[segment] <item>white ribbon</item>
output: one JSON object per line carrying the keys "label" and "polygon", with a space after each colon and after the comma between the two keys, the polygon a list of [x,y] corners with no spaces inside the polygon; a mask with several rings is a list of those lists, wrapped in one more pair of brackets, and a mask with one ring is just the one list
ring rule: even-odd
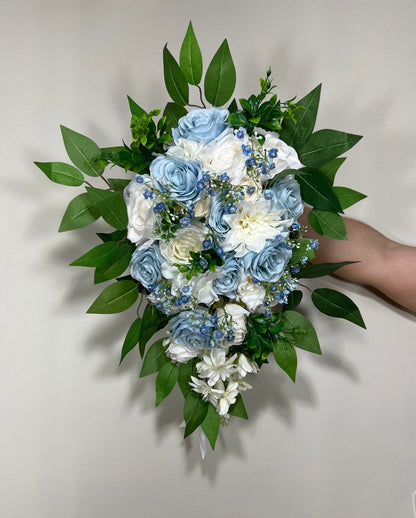
{"label": "white ribbon", "polygon": [[[199,444],[201,456],[204,461],[207,449],[206,444],[206,436],[201,427],[199,427]],[[186,427],[186,423],[184,420],[179,426],[179,428],[184,428]]]}

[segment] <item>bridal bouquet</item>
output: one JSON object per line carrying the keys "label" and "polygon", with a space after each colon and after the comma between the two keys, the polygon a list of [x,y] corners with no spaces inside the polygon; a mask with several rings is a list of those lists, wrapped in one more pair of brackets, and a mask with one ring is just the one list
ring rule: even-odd
{"label": "bridal bouquet", "polygon": [[[341,212],[365,196],[347,187],[333,186],[335,174],[345,158],[337,157],[352,147],[362,137],[333,130],[314,130],[320,95],[320,85],[299,101],[282,102],[273,91],[270,69],[261,81],[259,94],[230,102],[237,77],[226,39],[207,67],[202,88],[203,65],[201,52],[190,22],[177,62],[165,45],[163,56],[165,85],[172,100],[164,109],[147,112],[130,98],[132,144],[102,149],[90,139],[65,127],[61,127],[65,147],[73,165],[59,162],[35,163],[52,181],[69,186],[85,186],[85,190],[69,203],[60,225],[59,232],[85,227],[101,217],[113,230],[96,234],[102,242],[70,264],[95,268],[94,283],[110,282],[87,311],[91,313],[116,313],[126,310],[139,300],[137,316],[129,329],[122,348],[121,361],[136,346],[143,358],[140,377],[156,373],[156,406],[168,396],[177,383],[184,397],[185,438],[200,426],[214,449],[221,424],[225,424],[232,416],[248,418],[241,394],[252,387],[248,381],[272,357],[295,382],[298,348],[321,355],[317,335],[311,323],[296,309],[302,298],[301,279],[326,275],[349,263],[312,264],[319,241],[308,238],[307,226],[299,222],[306,201],[312,208],[307,221],[317,233],[336,239],[347,239]],[[327,315],[344,318],[365,328],[358,307],[345,295],[327,288],[311,291],[312,305]],[[121,167],[128,174],[128,179],[103,176],[108,165]],[[189,86],[194,86],[198,104],[190,104]],[[103,181],[104,188],[95,187],[84,175]]]}

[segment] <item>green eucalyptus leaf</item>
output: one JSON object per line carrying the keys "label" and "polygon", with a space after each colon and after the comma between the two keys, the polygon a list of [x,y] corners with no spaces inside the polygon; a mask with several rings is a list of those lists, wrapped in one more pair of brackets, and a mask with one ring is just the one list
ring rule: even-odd
{"label": "green eucalyptus leaf", "polygon": [[214,450],[220,427],[220,417],[215,408],[212,404],[209,404],[208,410],[205,418],[201,425],[201,427],[207,438],[210,444],[212,449]]}
{"label": "green eucalyptus leaf", "polygon": [[178,373],[179,369],[176,365],[169,362],[170,363],[165,363],[159,371],[156,380],[156,401],[155,406],[157,407],[161,402],[164,399],[168,396],[173,389],[178,379]]}
{"label": "green eucalyptus leaf", "polygon": [[189,101],[189,89],[188,84],[177,62],[168,49],[166,44],[163,50],[164,77],[167,90],[170,96],[175,103],[182,106],[187,105]]}
{"label": "green eucalyptus leaf", "polygon": [[236,72],[229,48],[227,40],[225,39],[214,56],[210,63],[205,76],[204,84],[205,98],[214,106],[222,106],[230,99],[235,87],[236,79]]}
{"label": "green eucalyptus leaf", "polygon": [[324,129],[312,134],[308,141],[299,152],[300,156],[300,160],[305,166],[312,167],[319,167],[332,160],[353,147],[363,136],[356,135],[334,130]]}
{"label": "green eucalyptus leaf", "polygon": [[332,186],[334,183],[335,176],[338,170],[345,161],[347,157],[339,157],[341,158],[336,158],[325,164],[319,168],[319,171],[324,174]]}
{"label": "green eucalyptus leaf", "polygon": [[230,104],[228,108],[229,113],[231,114],[237,111],[238,109],[237,103],[235,97]]}
{"label": "green eucalyptus leaf", "polygon": [[115,230],[115,231],[108,233],[97,233],[97,236],[104,242],[112,241],[117,242],[121,241],[126,238],[127,233],[126,230]]}
{"label": "green eucalyptus leaf", "polygon": [[143,357],[146,345],[155,333],[161,329],[167,324],[168,320],[166,316],[152,305],[148,304],[145,309],[142,317],[143,323],[140,335],[140,346],[139,344],[140,355]]}
{"label": "green eucalyptus leaf", "polygon": [[246,409],[241,394],[239,394],[236,399],[236,402],[232,405],[230,407],[228,412],[230,415],[244,419],[248,419],[248,417]]}
{"label": "green eucalyptus leaf", "polygon": [[167,122],[171,128],[177,128],[179,123],[179,119],[187,114],[187,110],[183,106],[176,104],[172,102],[168,102],[163,113],[166,118]]}
{"label": "green eucalyptus leaf", "polygon": [[360,261],[345,261],[343,262],[326,263],[314,264],[309,264],[302,268],[301,272],[297,274],[297,278],[314,278],[332,274],[333,273],[340,268],[347,265],[356,263]]}
{"label": "green eucalyptus leaf", "polygon": [[193,85],[197,85],[201,82],[203,64],[202,61],[202,54],[193,29],[192,22],[190,21],[180,52],[180,67],[187,82]]}
{"label": "green eucalyptus leaf", "polygon": [[139,118],[144,114],[146,114],[146,111],[139,106],[130,96],[127,96],[131,114]]}
{"label": "green eucalyptus leaf", "polygon": [[84,176],[78,169],[73,166],[69,164],[58,162],[34,162],[35,165],[52,181],[59,184],[69,186],[81,186],[84,182]]}
{"label": "green eucalyptus leaf", "polygon": [[163,341],[164,340],[160,339],[153,344],[148,350],[144,359],[140,374],[140,378],[144,377],[159,371],[166,363],[170,363],[169,358],[166,356],[164,347],[163,346]]}
{"label": "green eucalyptus leaf", "polygon": [[344,240],[348,240],[344,221],[340,215],[330,211],[318,209],[312,209],[308,216],[308,220],[313,229],[319,234],[335,239]]}
{"label": "green eucalyptus leaf", "polygon": [[127,243],[121,243],[118,247],[117,252],[111,264],[96,268],[94,276],[94,283],[96,284],[104,282],[118,277],[124,273],[129,266],[132,255],[132,251],[131,246]]}
{"label": "green eucalyptus leaf", "polygon": [[127,309],[135,303],[138,297],[138,289],[137,284],[133,281],[124,280],[117,282],[106,287],[93,303],[87,311],[87,313],[108,314],[118,313]]}
{"label": "green eucalyptus leaf", "polygon": [[191,388],[190,386],[191,376],[197,376],[197,372],[196,365],[197,359],[193,359],[185,363],[181,363],[179,366],[179,371],[178,384],[184,397],[190,392]]}
{"label": "green eucalyptus leaf", "polygon": [[128,223],[127,208],[121,193],[99,189],[92,187],[86,187],[87,191],[92,200],[94,201],[96,206],[104,220],[110,225],[118,230],[122,230],[126,228]]}
{"label": "green eucalyptus leaf", "polygon": [[201,425],[207,415],[209,404],[208,402],[203,401],[201,396],[195,392],[191,390],[187,395],[185,399],[184,406],[184,419],[186,423],[185,432],[184,436],[185,438],[191,434],[200,425]]}
{"label": "green eucalyptus leaf", "polygon": [[64,214],[58,231],[61,232],[72,230],[84,227],[94,222],[100,217],[100,213],[96,206],[95,201],[91,199],[88,193],[82,193],[74,198],[69,204]]}
{"label": "green eucalyptus leaf", "polygon": [[103,266],[111,262],[115,257],[117,253],[117,246],[115,242],[107,242],[99,245],[95,247],[70,264],[72,266],[96,267]]}
{"label": "green eucalyptus leaf", "polygon": [[333,187],[333,191],[337,197],[343,210],[353,205],[358,202],[367,197],[366,195],[352,189],[344,187],[337,186]]}
{"label": "green eucalyptus leaf", "polygon": [[283,333],[287,335],[292,340],[294,345],[299,348],[316,354],[321,354],[319,343],[315,330],[312,324],[308,319],[298,312],[289,310],[284,312],[282,316],[284,323]]}
{"label": "green eucalyptus leaf", "polygon": [[359,310],[355,303],[347,296],[333,289],[322,288],[314,290],[311,296],[313,303],[318,310],[327,315],[334,317],[345,319],[365,329],[366,327]]}
{"label": "green eucalyptus leaf", "polygon": [[299,109],[296,114],[296,125],[292,119],[285,118],[282,124],[282,129],[279,133],[281,139],[289,145],[297,150],[304,146],[312,134],[315,124],[319,105],[321,89],[321,83],[303,98],[294,105],[297,106],[301,106],[306,109]]}
{"label": "green eucalyptus leaf", "polygon": [[332,190],[331,186],[324,174],[315,169],[308,168],[304,168],[295,172],[296,178],[299,183],[303,200],[314,207],[335,212],[342,212],[342,208],[338,199]]}
{"label": "green eucalyptus leaf", "polygon": [[97,144],[89,138],[66,127],[61,125],[61,131],[63,138],[65,147],[69,157],[76,167],[89,176],[101,176],[104,170],[104,168],[101,162],[101,151]]}
{"label": "green eucalyptus leaf", "polygon": [[121,364],[126,355],[137,346],[139,339],[140,331],[142,322],[140,316],[134,320],[134,321],[130,327],[125,338],[122,348],[120,363]]}
{"label": "green eucalyptus leaf", "polygon": [[289,294],[288,297],[288,303],[283,307],[283,311],[292,310],[294,310],[300,303],[303,297],[303,292],[299,290],[295,290]]}
{"label": "green eucalyptus leaf", "polygon": [[297,354],[294,346],[287,340],[277,339],[273,346],[273,352],[276,362],[289,376],[294,383],[296,379],[297,361]]}
{"label": "green eucalyptus leaf", "polygon": [[124,189],[131,181],[131,179],[110,178],[109,178],[107,180],[110,185],[114,190],[119,191],[124,191]]}

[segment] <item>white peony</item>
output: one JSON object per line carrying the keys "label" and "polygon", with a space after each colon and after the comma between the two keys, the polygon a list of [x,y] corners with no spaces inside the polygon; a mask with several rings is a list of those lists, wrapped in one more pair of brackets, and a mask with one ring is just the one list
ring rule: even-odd
{"label": "white peony", "polygon": [[239,345],[243,343],[246,333],[246,318],[250,313],[245,309],[241,306],[237,304],[229,303],[224,306],[224,308],[217,308],[216,315],[218,319],[219,327],[226,327],[228,324],[227,319],[227,315],[231,316],[232,322],[232,326],[234,329],[234,340],[227,345]]}
{"label": "white peony", "polygon": [[199,351],[190,350],[185,346],[180,344],[176,344],[170,337],[164,340],[163,343],[164,346],[167,347],[166,351],[166,355],[170,358],[175,362],[181,363],[185,363],[194,358],[198,356]]}
{"label": "white peony", "polygon": [[225,132],[221,138],[205,146],[196,154],[196,158],[201,162],[203,169],[207,170],[211,173],[218,176],[226,172],[230,179],[230,183],[234,185],[240,185],[241,181],[246,175],[246,167],[245,162],[247,158],[242,151],[242,143],[240,139],[236,138],[231,128]]}
{"label": "white peony", "polygon": [[206,237],[207,233],[207,230],[202,223],[194,223],[187,227],[181,228],[177,231],[175,237],[168,241],[160,241],[160,251],[164,258],[172,263],[184,265],[189,263],[191,259],[189,253],[192,251],[201,251],[203,247],[202,243]]}
{"label": "white peony", "polygon": [[216,348],[209,351],[209,353],[203,355],[202,361],[197,364],[197,369],[198,373],[201,378],[206,378],[209,386],[213,386],[220,381],[225,381],[236,371],[237,367],[234,362],[237,357],[237,353],[227,359],[225,350]]}
{"label": "white peony", "polygon": [[127,236],[130,241],[138,245],[153,237],[153,227],[155,216],[153,212],[153,208],[155,205],[155,200],[144,198],[143,194],[148,185],[144,183],[139,185],[134,178],[126,187],[123,194],[127,209],[128,219]]}
{"label": "white peony", "polygon": [[293,223],[292,219],[289,220],[283,219],[286,213],[285,209],[274,211],[270,211],[270,202],[266,200],[261,200],[257,201],[247,201],[238,203],[236,212],[233,214],[226,214],[222,217],[228,224],[230,228],[226,235],[222,246],[225,251],[235,251],[235,257],[243,257],[249,251],[260,253],[264,249],[267,239],[272,239],[278,234],[286,229]]}
{"label": "white peony", "polygon": [[177,159],[182,160],[198,160],[197,155],[203,149],[203,144],[199,142],[196,142],[182,138],[179,138],[175,143],[175,145],[168,148],[166,152],[166,156]]}
{"label": "white peony", "polygon": [[263,304],[265,296],[265,291],[264,287],[260,284],[254,284],[245,274],[241,279],[237,291],[237,299],[245,304],[250,312],[254,312],[257,308]]}

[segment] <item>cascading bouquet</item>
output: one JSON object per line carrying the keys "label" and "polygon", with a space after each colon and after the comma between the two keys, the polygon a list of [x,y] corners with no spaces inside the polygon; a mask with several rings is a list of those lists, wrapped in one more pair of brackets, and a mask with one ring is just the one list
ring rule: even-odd
{"label": "cascading bouquet", "polygon": [[[317,233],[336,239],[348,239],[340,212],[365,196],[351,189],[333,186],[335,174],[345,158],[338,158],[362,137],[333,130],[313,131],[320,97],[320,85],[299,101],[281,102],[273,92],[270,69],[260,82],[261,92],[222,108],[231,98],[236,82],[235,68],[225,39],[207,68],[204,81],[205,100],[213,106],[207,109],[200,84],[203,71],[201,51],[190,22],[177,62],[165,45],[163,53],[165,83],[171,100],[160,117],[160,110],[146,112],[130,98],[132,145],[100,149],[91,139],[61,126],[65,147],[72,163],[35,163],[54,182],[71,186],[86,185],[85,190],[71,201],[63,217],[59,232],[85,227],[100,217],[115,230],[96,234],[102,242],[71,264],[95,268],[94,283],[112,280],[87,311],[91,313],[118,313],[134,305],[139,297],[147,303],[129,329],[122,348],[121,360],[137,345],[143,360],[140,377],[156,373],[156,407],[178,383],[184,397],[185,438],[200,426],[214,449],[220,426],[234,416],[248,418],[241,394],[249,388],[248,375],[257,373],[272,353],[279,366],[295,381],[297,362],[296,348],[322,354],[313,325],[296,309],[302,298],[299,279],[324,276],[349,263],[310,264],[320,243],[307,237],[307,227],[298,222],[306,202],[313,207],[307,220]],[[332,289],[314,289],[311,294],[312,303],[325,314],[346,319],[365,328],[358,308],[348,297]],[[135,174],[132,179],[106,178],[103,173],[110,163]],[[196,86],[200,107],[189,103],[189,85]],[[104,180],[105,189],[97,188],[84,179],[84,174]],[[147,345],[158,331],[161,337],[146,350]]]}

